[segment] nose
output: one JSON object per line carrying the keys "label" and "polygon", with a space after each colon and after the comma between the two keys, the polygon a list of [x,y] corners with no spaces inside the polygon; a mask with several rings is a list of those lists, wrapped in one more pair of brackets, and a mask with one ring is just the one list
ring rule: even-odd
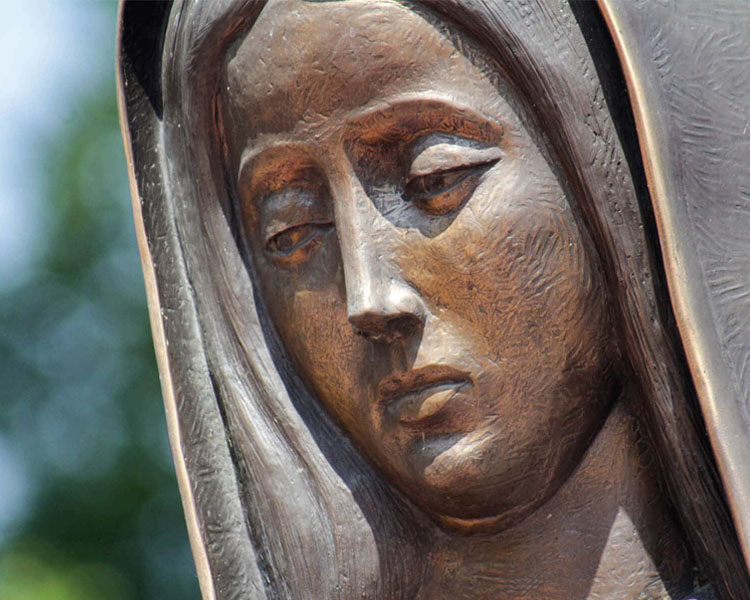
{"label": "nose", "polygon": [[389,341],[410,336],[423,327],[426,311],[418,292],[404,280],[395,257],[395,243],[399,235],[371,202],[354,173],[349,173],[345,184],[334,195],[336,222],[344,272],[348,319],[355,331],[368,338]]}
{"label": "nose", "polygon": [[400,285],[393,283],[380,289],[369,288],[370,293],[364,298],[359,298],[354,302],[349,301],[349,292],[350,286],[347,281],[348,320],[357,333],[366,337],[389,342],[399,338],[406,338],[419,330],[423,324],[418,302],[413,302],[414,294]]}

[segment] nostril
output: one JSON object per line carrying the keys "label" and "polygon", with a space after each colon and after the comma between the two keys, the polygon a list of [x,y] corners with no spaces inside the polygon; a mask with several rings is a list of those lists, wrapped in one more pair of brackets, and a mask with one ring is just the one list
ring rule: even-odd
{"label": "nostril", "polygon": [[355,332],[356,333],[366,338],[379,339],[384,338],[388,330],[387,321],[385,316],[372,313],[362,313],[355,316],[351,316],[349,320]]}
{"label": "nostril", "polygon": [[418,331],[422,324],[420,319],[415,315],[408,313],[403,313],[395,315],[371,313],[365,313],[349,317],[349,320],[356,333],[370,339],[389,341],[403,337],[407,337]]}
{"label": "nostril", "polygon": [[401,336],[406,337],[416,332],[421,326],[421,321],[416,315],[405,313],[400,315],[389,317],[387,320],[387,326],[389,330],[396,332]]}

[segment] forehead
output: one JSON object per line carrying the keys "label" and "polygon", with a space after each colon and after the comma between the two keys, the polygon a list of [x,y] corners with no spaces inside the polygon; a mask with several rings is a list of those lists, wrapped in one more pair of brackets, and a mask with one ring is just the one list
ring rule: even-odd
{"label": "forehead", "polygon": [[431,92],[444,92],[456,98],[458,89],[469,95],[480,91],[466,89],[465,79],[472,86],[480,85],[486,94],[487,82],[477,82],[476,68],[458,51],[449,38],[419,14],[390,0],[348,0],[341,2],[308,2],[301,0],[272,0],[264,9],[254,25],[229,53],[225,65],[225,85],[222,91],[228,101],[234,134],[242,132],[251,138],[266,133],[290,132],[301,127],[324,127],[333,117],[380,101],[392,94]]}

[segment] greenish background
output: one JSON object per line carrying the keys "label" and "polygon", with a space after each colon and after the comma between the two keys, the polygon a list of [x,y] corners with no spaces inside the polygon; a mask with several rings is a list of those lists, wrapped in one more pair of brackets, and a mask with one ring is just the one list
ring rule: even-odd
{"label": "greenish background", "polygon": [[[67,3],[35,2],[7,11],[0,35],[6,39],[3,61],[19,60],[1,73],[9,94],[19,85],[16,99],[2,104],[6,131],[0,139],[4,197],[0,218],[6,240],[0,279],[0,589],[0,600],[197,600],[199,594],[167,440],[166,426],[149,329],[144,289],[131,214],[127,176],[115,99],[114,48],[116,5],[109,1]],[[40,63],[22,62],[28,45],[41,44],[60,33],[59,41],[38,52]],[[57,84],[34,83],[36,77],[62,77]],[[25,192],[13,195],[15,180]],[[10,49],[7,35],[19,38]],[[69,27],[65,35],[54,28]]]}

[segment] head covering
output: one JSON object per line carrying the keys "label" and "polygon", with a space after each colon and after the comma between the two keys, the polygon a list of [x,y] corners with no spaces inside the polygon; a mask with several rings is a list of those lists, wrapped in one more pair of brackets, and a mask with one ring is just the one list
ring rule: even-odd
{"label": "head covering", "polygon": [[662,2],[625,2],[600,0],[601,8],[614,39],[628,85],[658,230],[671,303],[746,561],[750,565],[750,362],[750,70],[750,5],[741,0]]}

